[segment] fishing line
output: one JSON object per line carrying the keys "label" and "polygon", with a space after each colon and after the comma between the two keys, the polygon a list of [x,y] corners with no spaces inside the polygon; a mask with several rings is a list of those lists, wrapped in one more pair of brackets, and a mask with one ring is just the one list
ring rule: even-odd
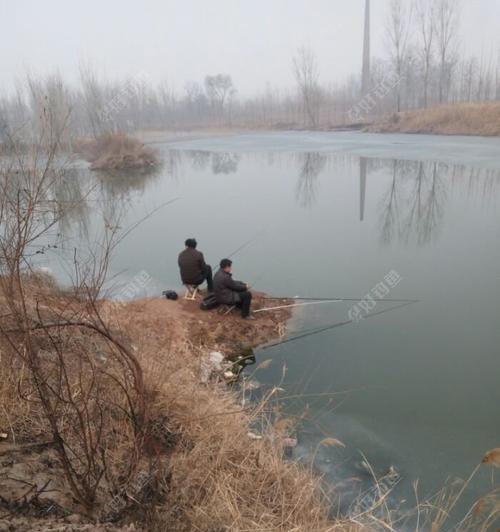
{"label": "fishing line", "polygon": [[263,233],[264,233],[267,228],[268,227],[265,227],[257,233],[251,238],[240,246],[230,254],[226,258],[230,258],[234,256],[245,248],[256,240]]}
{"label": "fishing line", "polygon": [[[261,350],[266,350],[279,345],[287,343],[307,337],[313,335],[340,327],[346,325],[353,323],[355,319],[351,319],[325,326],[303,331],[302,333],[292,337],[273,343],[267,345],[261,348]],[[392,307],[368,314],[363,318],[366,319],[407,306],[414,304],[417,301],[410,301]]]}
{"label": "fishing line", "polygon": [[166,206],[175,202],[181,199],[181,197],[177,197],[162,204],[146,215],[135,223],[130,226],[112,246],[115,247],[127,236],[141,224],[159,210]]}
{"label": "fishing line", "polygon": [[289,297],[275,297],[267,296],[262,299],[269,300],[288,300],[311,301],[326,302],[331,301],[335,301],[358,302],[367,299],[371,301],[382,302],[395,302],[408,303],[419,302],[419,300],[411,299],[400,299],[378,298],[324,298],[302,297],[297,296]]}

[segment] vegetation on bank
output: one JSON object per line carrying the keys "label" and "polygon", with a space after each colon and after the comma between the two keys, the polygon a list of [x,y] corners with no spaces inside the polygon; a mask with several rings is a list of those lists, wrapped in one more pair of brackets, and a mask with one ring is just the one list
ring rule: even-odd
{"label": "vegetation on bank", "polygon": [[365,131],[384,133],[390,132],[411,133],[457,135],[500,136],[500,102],[483,102],[479,103],[467,103],[448,105],[393,114],[367,127]]}
{"label": "vegetation on bank", "polygon": [[[55,164],[59,143],[49,135],[50,143],[38,143],[27,154],[13,146],[16,161],[0,160],[0,527],[22,531],[58,529],[139,530],[205,531],[209,532],[261,530],[311,532],[374,530],[397,530],[400,522],[411,517],[389,507],[386,491],[379,490],[376,477],[374,491],[352,506],[345,519],[331,514],[337,499],[334,485],[326,489],[319,474],[295,461],[285,459],[286,442],[299,419],[284,415],[280,407],[285,394],[278,383],[257,402],[248,402],[238,391],[216,377],[200,383],[203,358],[214,346],[237,350],[243,337],[251,346],[263,342],[264,317],[251,324],[239,321],[242,329],[237,328],[227,315],[205,325],[200,315],[166,315],[166,300],[113,303],[101,297],[114,245],[122,239],[119,220],[107,217],[103,236],[84,258],[78,248],[67,265],[75,282],[63,291],[50,277],[36,272],[38,254],[79,202],[61,199],[56,192],[65,170]],[[442,530],[467,483],[462,483],[435,501],[426,501],[415,510],[422,529]],[[465,517],[460,530],[485,530],[499,514],[498,492],[482,498],[475,511]],[[497,448],[483,458],[486,466],[500,464]],[[268,325],[268,335],[283,333],[282,319]],[[334,438],[326,438],[317,445],[340,445]],[[262,360],[255,370],[266,368],[273,360]]]}
{"label": "vegetation on bank", "polygon": [[[37,252],[76,203],[58,202],[55,187],[65,172],[54,164],[58,143],[54,142],[27,155],[17,151],[24,164],[5,163],[0,173],[0,527],[29,531],[63,527],[68,530],[138,528],[142,530],[204,531],[235,530],[350,530],[352,526],[329,519],[329,505],[318,477],[296,463],[285,461],[283,437],[289,423],[279,423],[278,389],[269,390],[260,403],[242,404],[240,395],[217,378],[202,384],[200,376],[202,357],[211,349],[197,319],[172,319],[134,304],[110,303],[100,297],[114,243],[120,240],[118,220],[107,219],[103,237],[84,259],[78,249],[67,268],[73,269],[73,286],[62,290],[48,277],[35,272]],[[220,327],[211,327],[221,342],[241,340]],[[256,340],[262,330],[262,319],[249,334]]]}
{"label": "vegetation on bank", "polygon": [[116,170],[139,169],[154,167],[158,165],[158,159],[155,151],[136,139],[121,133],[109,133],[93,138],[82,138],[78,139],[73,142],[73,151],[79,154],[91,163],[90,169],[94,170]]}
{"label": "vegetation on bank", "polygon": [[[7,437],[0,445],[3,461],[1,469],[2,497],[0,507],[12,517],[24,516],[26,530],[43,523],[74,523],[76,515],[82,523],[114,523],[117,528],[133,522],[142,529],[186,531],[197,530],[334,530],[350,530],[347,526],[329,521],[327,500],[321,492],[320,480],[298,464],[284,460],[284,420],[269,415],[279,391],[272,389],[259,404],[241,404],[237,393],[218,380],[200,384],[200,362],[207,348],[191,335],[198,319],[176,321],[157,308],[148,310],[148,302],[125,304],[88,300],[57,288],[46,275],[21,276],[22,290],[12,298],[5,289],[10,281],[2,279],[1,313],[26,305],[28,309],[19,323],[16,317],[2,318],[0,386],[1,403],[0,427]],[[249,438],[249,432],[258,433],[261,439]]]}

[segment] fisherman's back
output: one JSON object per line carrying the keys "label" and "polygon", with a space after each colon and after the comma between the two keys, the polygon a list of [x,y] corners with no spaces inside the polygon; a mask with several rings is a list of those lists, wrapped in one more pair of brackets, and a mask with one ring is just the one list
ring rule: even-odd
{"label": "fisherman's back", "polygon": [[178,255],[178,264],[180,269],[180,273],[183,284],[197,284],[203,275],[205,263],[203,254],[197,250],[192,248],[186,248]]}

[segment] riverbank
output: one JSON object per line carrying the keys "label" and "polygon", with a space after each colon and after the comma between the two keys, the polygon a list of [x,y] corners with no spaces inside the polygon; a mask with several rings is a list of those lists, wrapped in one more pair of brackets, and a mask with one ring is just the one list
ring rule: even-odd
{"label": "riverbank", "polygon": [[[350,529],[328,519],[328,504],[321,491],[319,478],[297,464],[285,460],[284,453],[293,428],[279,417],[279,388],[269,390],[260,404],[242,404],[238,389],[227,382],[227,367],[210,366],[210,352],[217,351],[231,359],[249,355],[251,348],[284,335],[290,309],[261,313],[254,322],[243,321],[237,313],[202,312],[196,302],[151,298],[124,303],[98,301],[99,320],[118,345],[131,353],[140,365],[146,397],[147,423],[151,428],[141,442],[128,450],[123,435],[127,430],[119,402],[110,385],[98,388],[100,404],[116,411],[100,429],[111,439],[102,450],[110,470],[102,477],[93,505],[85,508],[75,497],[67,482],[57,449],[31,389],[31,402],[25,401],[26,379],[24,365],[15,362],[8,344],[1,342],[2,360],[12,362],[1,366],[0,459],[0,530],[171,530],[176,531],[207,530],[313,530]],[[44,313],[44,306],[74,316],[79,307],[72,296],[58,292],[55,286],[44,281],[30,285],[39,312]],[[89,365],[115,377],[113,360],[100,339],[83,332],[86,357],[98,357]],[[67,376],[76,395],[85,393],[85,383],[78,384],[78,367],[68,368]],[[137,463],[127,476],[110,474],[123,463]],[[258,377],[259,368],[273,364],[272,360],[256,360],[253,378]],[[77,433],[64,435],[68,447],[77,448]],[[79,331],[75,330],[64,342],[77,343]],[[70,420],[61,408],[61,432]],[[254,308],[265,306],[265,300],[257,295]],[[50,348],[46,344],[44,355],[50,365]],[[3,317],[2,329],[9,326]],[[93,401],[85,403],[88,412]],[[103,378],[96,372],[95,379]]]}
{"label": "riverbank", "polygon": [[449,105],[398,113],[376,121],[371,125],[365,128],[365,131],[373,133],[409,133],[453,135],[490,136],[500,136],[500,102],[483,102],[479,103],[464,103]]}

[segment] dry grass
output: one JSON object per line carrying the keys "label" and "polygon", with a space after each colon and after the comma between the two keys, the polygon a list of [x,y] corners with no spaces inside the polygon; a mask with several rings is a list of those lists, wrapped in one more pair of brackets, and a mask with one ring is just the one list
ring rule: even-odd
{"label": "dry grass", "polygon": [[[113,468],[122,467],[125,462],[136,462],[135,477],[123,479],[123,488],[112,490],[105,478],[99,491],[92,523],[109,517],[110,497],[118,492],[125,502],[112,516],[118,530],[132,522],[140,529],[155,531],[287,531],[304,532],[398,530],[399,516],[388,507],[387,493],[380,489],[380,497],[351,517],[351,521],[329,519],[330,499],[322,489],[321,478],[299,464],[285,460],[284,443],[296,428],[290,419],[281,417],[279,407],[280,388],[270,389],[259,404],[243,404],[237,391],[218,381],[200,385],[200,360],[209,348],[192,334],[193,322],[160,316],[154,304],[149,310],[146,304],[121,304],[100,302],[100,311],[110,330],[136,354],[144,373],[144,383],[148,399],[147,419],[150,427],[143,445],[134,448],[139,455],[132,456],[127,441],[127,427],[118,412],[107,417],[106,430],[114,442],[106,451]],[[37,402],[19,399],[19,391],[29,389],[24,368],[8,357],[8,350],[0,343],[0,432],[9,433],[9,444],[46,442],[49,432]],[[432,500],[419,504],[416,511],[422,530],[446,530],[449,515],[480,466],[478,465],[467,482],[454,485],[441,492]],[[66,511],[81,513],[72,503],[54,454],[45,451],[23,455],[36,465],[36,480],[40,483],[50,480],[63,495],[49,497]],[[498,492],[492,492],[478,501],[457,529],[463,531],[487,530],[500,513]],[[62,306],[73,312],[79,307],[69,294],[59,291],[47,276],[25,280],[33,299],[42,300],[53,308]],[[483,458],[484,467],[499,465],[499,449],[492,449]],[[146,491],[134,489],[134,478],[145,472],[148,479]],[[101,390],[108,405],[118,404],[118,396],[111,388]],[[318,445],[341,446],[345,444],[334,438],[325,438]],[[28,471],[18,462],[16,474],[31,482]],[[67,523],[61,512],[51,516],[50,523]],[[21,531],[34,529],[31,523],[22,523]],[[256,369],[257,373],[269,364],[264,360]],[[89,353],[103,348],[93,343]],[[248,436],[250,432],[261,436],[260,440]],[[0,315],[6,311],[0,300]],[[44,471],[44,462],[53,464]],[[43,520],[36,523],[43,529]]]}
{"label": "dry grass", "polygon": [[146,147],[143,143],[136,139],[120,133],[110,133],[99,137],[96,139],[77,139],[73,144],[73,150],[81,155],[91,163],[91,169],[96,170],[106,170],[129,169],[147,168],[156,166],[158,162],[155,151],[150,148]]}
{"label": "dry grass", "polygon": [[[117,520],[117,527],[132,521],[149,530],[193,531],[240,531],[249,530],[314,531],[355,530],[350,524],[329,520],[329,503],[321,488],[321,480],[305,468],[284,458],[285,423],[278,421],[273,406],[278,390],[271,390],[261,403],[241,406],[237,392],[221,381],[200,385],[200,359],[208,347],[189,341],[188,323],[158,322],[140,306],[105,303],[101,305],[102,315],[115,335],[132,349],[141,363],[148,400],[147,418],[150,428],[142,446],[131,446],[139,455],[132,456],[126,438],[132,438],[118,412],[106,417],[106,434],[115,440],[115,445],[106,447],[107,460],[114,471],[128,461],[136,463],[134,477],[123,478],[122,487],[103,478],[92,514],[72,502],[55,454],[48,450],[27,453],[23,456],[36,466],[36,482],[50,482],[61,494],[46,494],[55,503],[59,513],[50,513],[50,520],[63,519],[64,512],[80,513],[97,522],[110,517]],[[29,395],[29,387],[22,365],[9,355],[3,343],[0,347],[0,399],[0,428],[9,435],[7,443],[16,445],[50,440],[50,432],[37,402],[20,400],[19,391]],[[79,303],[71,300],[71,295],[55,291],[49,280],[26,281],[37,301],[43,299],[53,308],[64,308],[72,314],[76,311]],[[117,393],[110,388],[102,390],[101,404],[118,405]],[[146,472],[148,491],[134,489],[134,478]],[[121,492],[126,502],[113,514],[109,512],[113,498]],[[18,463],[16,473],[30,483],[28,469]],[[19,510],[33,519],[34,498],[30,504]],[[89,355],[101,352],[102,346],[89,341]],[[26,486],[8,484],[1,488],[15,489],[17,497]],[[250,430],[261,435],[262,439],[253,439],[247,434]],[[45,461],[52,463],[49,469],[42,467]],[[1,314],[6,310],[0,300]],[[10,473],[10,466],[1,475]]]}
{"label": "dry grass", "polygon": [[[167,324],[162,328],[151,327],[150,316],[140,310],[118,308],[114,319],[131,334],[142,360],[146,381],[155,391],[154,416],[167,412],[172,425],[181,436],[170,460],[171,475],[168,490],[168,504],[157,508],[150,516],[149,529],[185,531],[262,530],[305,531],[350,530],[348,525],[328,519],[329,505],[321,490],[319,479],[298,464],[284,460],[283,438],[285,434],[272,423],[268,414],[277,391],[271,391],[260,404],[244,407],[240,404],[236,392],[229,390],[224,383],[199,384],[200,348],[188,341],[187,330],[176,330],[173,337]],[[247,435],[250,430],[264,436],[259,440],[254,440]]]}
{"label": "dry grass", "polygon": [[493,136],[500,136],[500,102],[483,102],[481,103],[466,103],[441,106],[427,109],[423,109],[395,114],[368,127],[366,131],[377,132],[424,133],[429,134],[464,135]]}

